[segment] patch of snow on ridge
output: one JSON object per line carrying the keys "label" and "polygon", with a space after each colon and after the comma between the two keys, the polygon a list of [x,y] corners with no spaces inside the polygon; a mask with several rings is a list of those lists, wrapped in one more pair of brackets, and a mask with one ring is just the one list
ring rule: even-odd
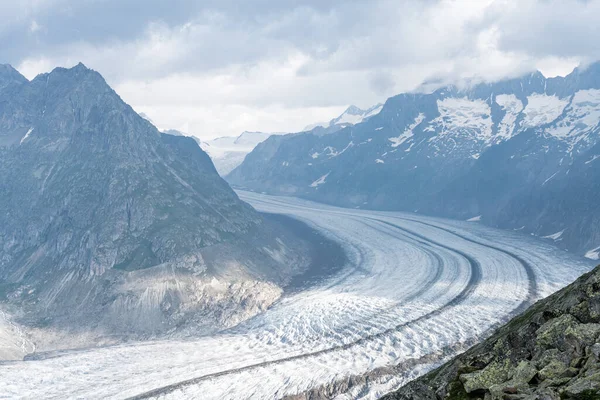
{"label": "patch of snow on ridge", "polygon": [[425,117],[424,113],[419,113],[415,120],[412,124],[408,126],[402,134],[397,137],[387,138],[392,143],[391,146],[394,147],[398,147],[409,139],[414,136],[413,130],[424,121]]}
{"label": "patch of snow on ridge", "polygon": [[379,164],[384,164],[385,162],[381,159],[376,159],[375,162]]}
{"label": "patch of snow on ridge", "polygon": [[363,115],[359,115],[347,113],[344,113],[336,122],[336,124],[349,124],[354,125],[359,123],[363,121],[364,118]]}
{"label": "patch of snow on ridge", "polygon": [[482,216],[480,215],[469,219],[467,219],[467,222],[477,222],[481,221]]}
{"label": "patch of snow on ridge", "polygon": [[21,145],[28,137],[29,137],[32,132],[33,132],[34,128],[30,128],[27,132],[23,137],[20,142]]}
{"label": "patch of snow on ridge", "polygon": [[354,145],[353,141],[350,141],[346,147],[342,150],[339,152],[334,148],[330,146],[329,146],[324,149],[329,151],[329,154],[326,154],[331,158],[336,157],[342,154],[351,147],[355,146]]}
{"label": "patch of snow on ridge", "polygon": [[537,93],[528,97],[528,103],[523,112],[525,116],[523,120],[523,126],[527,128],[547,124],[557,119],[562,113],[565,108],[569,103],[568,99],[561,99],[554,95],[538,94]]}
{"label": "patch of snow on ridge", "polygon": [[379,105],[379,106],[374,108],[370,111],[365,114],[363,118],[364,119],[366,119],[371,117],[380,113],[383,108],[383,105]]}
{"label": "patch of snow on ridge", "polygon": [[588,251],[585,255],[586,258],[594,260],[599,260],[600,258],[600,246],[596,248]]}
{"label": "patch of snow on ridge", "polygon": [[[466,134],[476,140],[488,141],[492,139],[492,132],[491,107],[484,101],[479,99],[475,100],[470,100],[467,98],[446,98],[437,102],[440,116],[433,120],[432,124],[442,128],[439,135],[444,135],[452,133]],[[431,125],[428,129],[432,129]]]}
{"label": "patch of snow on ridge", "polygon": [[515,129],[516,120],[523,109],[523,104],[514,94],[502,94],[496,96],[496,103],[501,106],[505,113],[503,118],[498,127],[496,137],[501,141],[511,138]]}
{"label": "patch of snow on ridge", "polygon": [[325,183],[326,179],[330,173],[329,171],[328,173],[322,176],[318,179],[313,182],[310,186],[311,187],[316,188],[324,183]]}
{"label": "patch of snow on ridge", "polygon": [[551,239],[555,241],[559,240],[563,234],[564,232],[564,230],[555,233],[550,235],[544,236],[541,238],[547,239]]}
{"label": "patch of snow on ridge", "polygon": [[554,178],[558,173],[559,172],[555,172],[555,173],[544,181],[542,185],[543,186],[548,182]]}
{"label": "patch of snow on ridge", "polygon": [[596,160],[596,159],[600,158],[600,155],[594,155],[591,159],[585,162],[585,164],[589,164]]}
{"label": "patch of snow on ridge", "polygon": [[596,89],[582,90],[575,93],[571,102],[567,108],[565,117],[558,122],[554,128],[548,130],[548,133],[556,137],[563,138],[573,137],[586,132],[600,123],[600,90]]}

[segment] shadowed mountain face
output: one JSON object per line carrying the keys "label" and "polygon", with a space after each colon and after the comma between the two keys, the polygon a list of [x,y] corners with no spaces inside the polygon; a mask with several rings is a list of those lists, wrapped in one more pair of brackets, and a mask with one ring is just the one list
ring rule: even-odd
{"label": "shadowed mountain face", "polygon": [[59,68],[28,81],[5,67],[0,72],[0,295],[18,308],[19,321],[36,329],[68,330],[84,335],[148,337],[179,331],[205,332],[234,324],[264,309],[279,297],[282,287],[309,262],[304,254],[307,244],[294,238],[285,228],[266,222],[248,205],[242,201],[218,175],[210,159],[193,139],[162,134],[120,99],[99,74],[80,64],[70,69]]}
{"label": "shadowed mountain face", "polygon": [[10,65],[6,64],[0,64],[0,91],[10,85],[24,83],[28,80]]}
{"label": "shadowed mountain face", "polygon": [[257,191],[298,196],[349,207],[412,211],[464,219],[475,218],[491,225],[531,232],[592,257],[597,257],[600,246],[600,211],[597,200],[600,193],[600,126],[600,64],[594,64],[583,70],[576,70],[565,78],[546,78],[540,73],[491,84],[481,84],[468,89],[446,87],[429,94],[402,94],[388,99],[380,113],[361,123],[328,135],[305,133],[270,138],[259,145],[227,178],[232,184]]}

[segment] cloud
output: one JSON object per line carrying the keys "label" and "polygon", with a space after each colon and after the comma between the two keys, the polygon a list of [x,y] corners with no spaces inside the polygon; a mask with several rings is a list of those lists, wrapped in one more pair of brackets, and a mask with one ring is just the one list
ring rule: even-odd
{"label": "cloud", "polygon": [[268,0],[175,0],[167,2],[160,0],[29,0],[10,2],[0,0],[0,11],[7,23],[0,27],[0,41],[7,44],[0,51],[0,58],[17,66],[29,78],[56,65],[72,66],[80,61],[101,72],[123,97],[137,109],[147,112],[160,126],[191,130],[199,135],[235,134],[244,129],[288,131],[295,130],[315,121],[328,120],[350,103],[366,107],[400,92],[414,89],[425,81],[445,83],[462,79],[494,80],[527,72],[539,68],[551,74],[563,74],[578,63],[600,58],[597,19],[600,15],[600,1],[556,0],[370,0],[284,0],[275,2]]}

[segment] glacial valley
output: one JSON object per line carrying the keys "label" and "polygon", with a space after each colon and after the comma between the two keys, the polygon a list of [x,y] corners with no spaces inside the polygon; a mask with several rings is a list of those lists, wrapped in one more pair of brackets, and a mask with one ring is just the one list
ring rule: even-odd
{"label": "glacial valley", "polygon": [[[324,277],[303,290],[287,293],[266,311],[234,327],[210,336],[186,340],[153,341],[39,355],[31,360],[6,362],[0,369],[0,392],[9,397],[45,398],[141,398],[268,399],[299,395],[312,389],[326,391],[330,397],[371,399],[395,389],[440,364],[489,334],[492,329],[540,299],[563,287],[594,266],[592,261],[559,249],[544,241],[522,233],[492,229],[475,222],[465,222],[419,216],[415,214],[339,208],[289,197],[280,197],[240,191],[237,195],[261,212],[285,215],[301,221],[342,246],[348,261],[332,275]],[[358,377],[371,375],[368,386]]]}

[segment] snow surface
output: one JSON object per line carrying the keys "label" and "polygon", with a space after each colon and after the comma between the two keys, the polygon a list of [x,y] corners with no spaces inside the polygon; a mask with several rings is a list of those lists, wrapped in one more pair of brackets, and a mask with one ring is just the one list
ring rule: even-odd
{"label": "snow surface", "polygon": [[559,289],[593,267],[594,263],[558,249],[547,242],[515,232],[500,231],[472,223],[417,216],[405,213],[342,209],[287,197],[276,197],[238,191],[241,198],[263,212],[286,214],[306,222],[343,246],[350,262],[336,274],[301,292],[288,294],[266,312],[232,329],[213,336],[184,341],[156,341],[68,352],[45,359],[10,363],[0,366],[0,393],[7,398],[54,398],[119,399],[139,395],[175,399],[271,399],[293,394],[352,375],[363,374],[379,367],[401,365],[404,361],[429,356],[404,374],[381,376],[373,386],[353,388],[345,398],[375,398],[428,371],[458,350],[444,351],[448,346],[466,343],[486,335],[491,328],[535,301]]}
{"label": "snow surface", "polygon": [[555,241],[559,240],[562,236],[564,232],[564,230],[560,231],[550,235],[544,236],[541,238],[550,239],[551,239]]}
{"label": "snow surface", "polygon": [[585,255],[585,257],[594,260],[599,260],[600,258],[600,246],[596,248],[588,251]]}
{"label": "snow surface", "polygon": [[362,122],[371,117],[377,114],[381,111],[383,107],[382,105],[378,105],[371,108],[367,110],[363,110],[358,108],[354,106],[350,106],[344,113],[335,119],[330,122],[329,126],[336,124],[346,125],[348,124],[355,125]]}
{"label": "snow surface", "polygon": [[334,147],[328,146],[323,150],[328,152],[327,156],[331,158],[337,157],[345,152],[350,148],[354,146],[354,145],[353,141],[350,141],[346,146],[345,148],[338,152]]}
{"label": "snow surface", "polygon": [[528,103],[524,110],[523,126],[527,128],[550,123],[558,118],[569,103],[568,99],[561,99],[554,95],[538,94],[537,93],[527,97]]}
{"label": "snow surface", "polygon": [[397,137],[387,138],[392,143],[391,146],[393,147],[397,147],[408,140],[414,136],[413,130],[424,121],[425,117],[424,113],[420,113],[415,119],[413,123],[407,127],[403,133]]}
{"label": "snow surface", "polygon": [[466,134],[473,139],[488,142],[492,139],[492,132],[491,107],[484,101],[479,99],[475,100],[470,100],[466,98],[446,98],[437,102],[440,116],[433,120],[431,125],[428,129],[434,129],[433,126],[441,127],[440,136],[451,134]]}
{"label": "snow surface", "polygon": [[20,145],[21,144],[29,137],[32,132],[33,132],[34,128],[29,128],[29,129],[25,135],[24,135],[20,141]]}
{"label": "snow surface", "polygon": [[273,135],[280,135],[283,133],[245,132],[236,137],[222,137],[211,140],[207,142],[202,142],[201,147],[210,157],[220,175],[225,176],[243,162],[246,155],[252,151],[255,147]]}
{"label": "snow surface", "polygon": [[311,183],[310,187],[314,187],[315,188],[319,186],[324,183],[325,183],[326,179],[330,173],[329,171],[328,173],[322,176],[318,179]]}
{"label": "snow surface", "polygon": [[383,164],[385,163],[384,160],[380,159],[376,159],[375,162],[379,164]]}
{"label": "snow surface", "polygon": [[363,121],[364,117],[362,114],[352,114],[345,112],[347,113],[342,114],[338,120],[335,122],[338,124],[350,124],[354,125]]}
{"label": "snow surface", "polygon": [[523,104],[514,94],[502,94],[496,96],[496,101],[502,108],[506,112],[498,127],[498,130],[496,135],[499,141],[502,141],[510,139],[515,131],[516,121],[523,108]]}
{"label": "snow surface", "polygon": [[554,178],[558,173],[558,171],[557,171],[543,182],[542,185],[543,186],[548,182]]}
{"label": "snow surface", "polygon": [[480,215],[478,216],[476,216],[466,220],[468,221],[466,222],[477,222],[481,221],[482,216]]}
{"label": "snow surface", "polygon": [[584,90],[576,92],[567,108],[565,117],[558,121],[555,127],[548,130],[548,133],[556,137],[564,139],[576,137],[587,132],[596,126],[600,121],[600,90],[596,89]]}
{"label": "snow surface", "polygon": [[585,162],[585,164],[589,164],[593,162],[597,159],[600,158],[600,155],[594,155],[592,158]]}
{"label": "snow surface", "polygon": [[371,117],[378,114],[382,111],[383,107],[383,105],[379,105],[379,106],[374,108],[370,111],[365,114],[363,118],[363,120]]}

